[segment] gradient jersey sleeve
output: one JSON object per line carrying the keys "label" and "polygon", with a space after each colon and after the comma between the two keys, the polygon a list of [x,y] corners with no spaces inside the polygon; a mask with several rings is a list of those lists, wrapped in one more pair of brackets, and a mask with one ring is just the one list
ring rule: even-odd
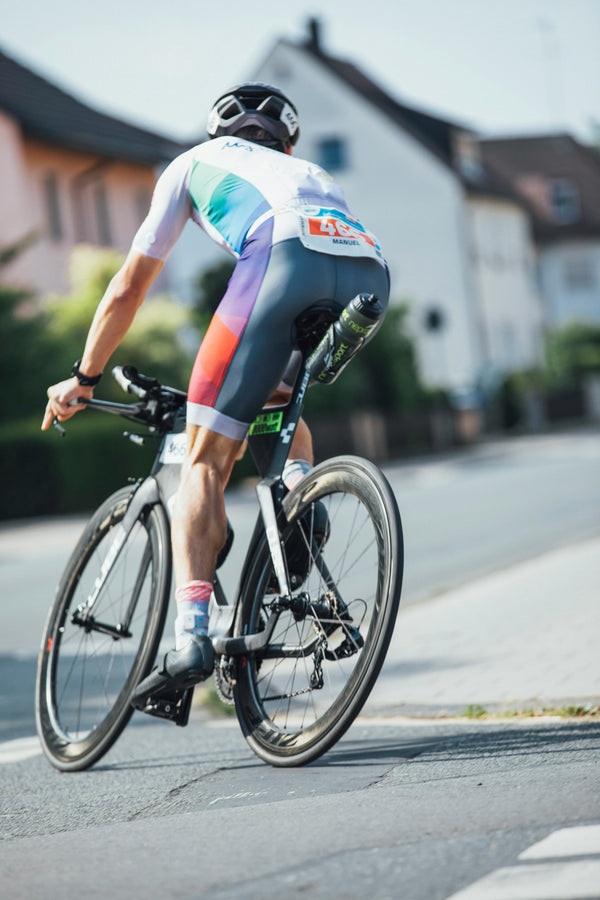
{"label": "gradient jersey sleeve", "polygon": [[348,212],[343,194],[331,177],[316,165],[236,138],[222,137],[191,149],[172,162],[158,180],[148,216],[134,238],[133,247],[146,255],[164,260],[179,237],[187,221],[192,219],[216,242],[238,258],[248,233],[260,221],[269,216],[277,216],[273,235],[274,243],[299,234],[298,217],[289,215],[290,208],[306,202]]}

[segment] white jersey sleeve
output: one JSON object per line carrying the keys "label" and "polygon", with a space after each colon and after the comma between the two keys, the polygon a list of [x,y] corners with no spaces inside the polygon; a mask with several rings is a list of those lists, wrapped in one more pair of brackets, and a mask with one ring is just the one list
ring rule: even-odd
{"label": "white jersey sleeve", "polygon": [[186,223],[192,214],[192,205],[188,190],[189,172],[189,164],[188,153],[184,153],[175,159],[163,172],[156,184],[149,212],[134,238],[132,248],[147,256],[164,261],[180,236]]}

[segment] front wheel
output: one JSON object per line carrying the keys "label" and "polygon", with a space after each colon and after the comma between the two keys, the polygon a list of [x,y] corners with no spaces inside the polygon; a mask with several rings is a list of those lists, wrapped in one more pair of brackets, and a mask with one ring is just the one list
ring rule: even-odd
{"label": "front wheel", "polygon": [[283,502],[285,522],[281,527],[291,584],[295,585],[291,598],[280,598],[266,539],[259,545],[242,595],[236,626],[237,635],[257,632],[276,622],[268,647],[238,661],[235,691],[236,711],[247,742],[259,757],[276,766],[303,765],[324,753],[342,736],[361,710],[381,669],[393,631],[400,598],[403,568],[403,545],[400,515],[392,490],[379,469],[364,459],[342,456],[313,468]]}
{"label": "front wheel", "polygon": [[113,744],[131,717],[133,710],[129,702],[132,690],[150,670],[155,658],[162,632],[168,604],[171,574],[169,530],[165,512],[159,505],[144,509],[126,536],[121,524],[132,494],[131,489],[122,489],[111,496],[96,512],[86,527],[65,569],[46,623],[39,656],[36,692],[36,723],[43,749],[52,764],[60,770],[83,770],[98,760]]}

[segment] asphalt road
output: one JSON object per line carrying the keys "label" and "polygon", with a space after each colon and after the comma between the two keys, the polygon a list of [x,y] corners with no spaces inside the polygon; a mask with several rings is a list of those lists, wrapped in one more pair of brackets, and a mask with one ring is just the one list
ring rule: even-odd
{"label": "asphalt road", "polygon": [[[599,721],[547,719],[474,721],[363,718],[325,758],[301,770],[276,770],[259,763],[247,747],[234,719],[210,719],[197,707],[186,730],[137,715],[110,753],[89,772],[60,775],[41,757],[33,729],[32,692],[37,646],[49,595],[81,521],[5,525],[0,531],[0,757],[0,882],[2,896],[35,898],[81,889],[90,897],[110,896],[252,898],[301,897],[445,899],[460,891],[461,900],[600,897],[600,789],[597,756]],[[407,565],[404,600],[416,610],[437,609],[447,590],[526,559],[600,536],[600,432],[588,431],[491,443],[445,458],[386,467],[400,504],[406,533]],[[229,498],[238,551],[254,516],[252,491],[240,491]],[[234,581],[232,560],[224,580]]]}
{"label": "asphalt road", "polygon": [[[528,866],[517,859],[523,851],[560,829],[596,825],[595,854],[600,853],[600,821],[597,746],[600,730],[599,722],[455,723],[357,725],[325,758],[301,770],[278,770],[263,765],[248,751],[235,724],[217,725],[195,721],[183,730],[152,724],[131,726],[105,761],[88,772],[69,776],[52,771],[41,756],[2,766],[0,869],[4,897],[32,900],[81,892],[89,897],[200,898],[349,898],[441,900],[483,878],[492,879],[491,893],[475,893],[480,899],[597,897],[599,855],[591,857],[592,873],[571,872],[572,858],[560,860],[559,870],[520,873],[536,879],[535,893],[501,893],[494,884],[505,870]],[[565,894],[552,892],[558,877],[571,886]],[[587,842],[571,851],[580,865]]]}

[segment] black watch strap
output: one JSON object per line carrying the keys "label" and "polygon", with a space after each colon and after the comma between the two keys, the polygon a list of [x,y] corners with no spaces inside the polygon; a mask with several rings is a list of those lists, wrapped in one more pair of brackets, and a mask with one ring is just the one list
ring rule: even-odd
{"label": "black watch strap", "polygon": [[102,377],[102,373],[95,376],[88,376],[80,372],[79,367],[82,361],[80,358],[79,360],[74,363],[72,370],[72,375],[76,377],[80,385],[85,386],[94,386],[98,384]]}

